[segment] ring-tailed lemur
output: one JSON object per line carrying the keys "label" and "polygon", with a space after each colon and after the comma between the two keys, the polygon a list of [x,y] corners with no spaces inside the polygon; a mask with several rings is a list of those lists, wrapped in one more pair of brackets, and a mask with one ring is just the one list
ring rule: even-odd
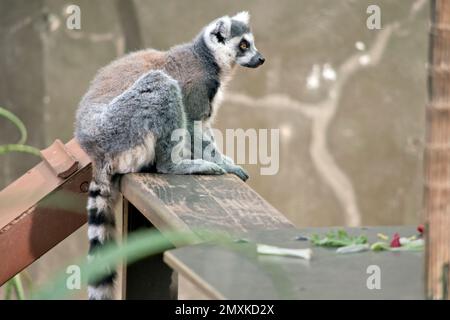
{"label": "ring-tailed lemur", "polygon": [[[233,173],[245,181],[248,177],[246,172],[217,150],[210,132],[210,122],[217,110],[223,87],[229,80],[236,64],[254,68],[264,63],[264,59],[254,46],[254,39],[249,26],[248,12],[242,12],[232,17],[224,16],[207,25],[192,42],[174,47],[165,52],[150,49],[132,53],[113,62],[99,71],[79,105],[76,117],[75,137],[93,161],[93,177],[89,188],[88,211],[88,235],[90,243],[90,256],[98,248],[109,242],[114,242],[115,222],[113,211],[117,186],[112,182],[115,175],[136,172],[152,164],[157,172],[179,174],[214,174]],[[180,143],[171,140],[171,133],[177,129],[187,129],[192,138],[194,121],[201,121],[206,129],[201,139],[203,148],[212,145],[215,155],[212,159],[183,159],[177,162],[172,162],[172,149]],[[113,299],[113,286],[115,271],[108,276],[89,285],[89,299]]]}

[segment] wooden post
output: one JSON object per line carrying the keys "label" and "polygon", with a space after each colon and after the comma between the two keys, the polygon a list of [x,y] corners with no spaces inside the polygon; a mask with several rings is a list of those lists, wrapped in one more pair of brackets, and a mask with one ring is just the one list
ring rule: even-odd
{"label": "wooden post", "polygon": [[[177,299],[177,290],[178,290],[176,274],[163,262],[163,253],[148,257],[125,267],[123,275],[123,283],[124,287],[122,291],[122,298],[129,300],[140,299],[144,300]],[[124,213],[127,217],[124,217],[124,230],[127,234],[142,228],[153,228],[153,226],[146,217],[141,214],[128,200],[124,199]]]}
{"label": "wooden post", "polygon": [[427,297],[431,299],[449,299],[449,291],[450,233],[450,0],[432,0],[431,5],[430,53],[429,76],[429,103],[426,109],[427,124],[425,154],[425,176],[424,203],[426,227],[426,283]]}

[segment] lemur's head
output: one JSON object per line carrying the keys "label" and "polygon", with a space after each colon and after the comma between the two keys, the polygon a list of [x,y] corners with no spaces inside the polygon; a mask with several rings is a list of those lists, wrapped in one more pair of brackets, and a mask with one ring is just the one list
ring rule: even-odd
{"label": "lemur's head", "polygon": [[208,47],[213,53],[219,65],[233,67],[236,63],[242,66],[251,68],[255,68],[263,64],[266,59],[258,51],[255,46],[254,38],[249,25],[249,16],[248,12],[241,12],[232,17],[226,16],[217,19],[208,25],[203,32],[203,37]]}

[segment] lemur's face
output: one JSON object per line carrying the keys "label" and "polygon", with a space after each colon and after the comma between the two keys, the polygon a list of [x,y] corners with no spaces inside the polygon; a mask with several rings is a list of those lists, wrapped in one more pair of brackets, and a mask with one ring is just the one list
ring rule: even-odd
{"label": "lemur's face", "polygon": [[254,42],[254,37],[250,29],[249,22],[249,16],[247,12],[241,12],[231,18],[227,16],[218,19],[210,24],[205,30],[204,38],[207,44],[214,54],[214,55],[220,66],[232,66],[236,63],[244,67],[255,68],[261,65],[265,62],[265,58],[258,51]]}

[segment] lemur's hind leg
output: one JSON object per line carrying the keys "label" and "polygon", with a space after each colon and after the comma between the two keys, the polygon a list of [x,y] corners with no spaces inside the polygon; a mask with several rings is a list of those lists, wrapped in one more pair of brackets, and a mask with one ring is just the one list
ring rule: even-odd
{"label": "lemur's hind leg", "polygon": [[185,174],[194,174],[217,175],[225,174],[227,172],[218,165],[209,161],[201,159],[191,159],[183,158],[182,155],[190,154],[189,149],[184,146],[186,139],[179,142],[171,141],[170,137],[162,142],[156,145],[156,168],[158,172],[162,173]]}
{"label": "lemur's hind leg", "polygon": [[167,162],[165,163],[157,163],[157,171],[161,173],[186,174],[192,174],[215,175],[221,175],[226,173],[226,171],[216,164],[202,159],[184,159],[177,163],[171,164]]}
{"label": "lemur's hind leg", "polygon": [[[111,151],[116,173],[122,173],[137,172],[154,162],[157,172],[163,173],[186,174],[222,174],[226,172],[215,164],[207,161],[199,161],[186,158],[178,160],[171,157],[172,149],[178,147],[179,143],[171,140],[172,134],[177,129],[187,133],[181,90],[177,82],[163,71],[152,71],[142,76],[128,89],[110,103],[108,114],[104,122],[108,124],[107,134],[109,138],[105,140],[114,142],[113,147],[107,145],[102,149]],[[114,148],[120,142],[121,148]]]}
{"label": "lemur's hind leg", "polygon": [[[215,175],[227,173],[217,164],[205,160],[199,159],[192,160],[188,151],[190,148],[185,143],[191,140],[188,137],[188,131],[186,127],[186,118],[182,98],[181,89],[176,81],[162,71],[151,71],[145,76],[138,80],[129,94],[134,105],[140,105],[140,113],[134,112],[135,115],[139,117],[138,125],[145,131],[144,134],[151,133],[156,137],[156,143],[154,151],[154,160],[157,172],[163,173],[184,174],[202,174]],[[172,139],[173,133],[178,133],[174,136],[182,139]],[[126,103],[128,94],[123,96]]]}

